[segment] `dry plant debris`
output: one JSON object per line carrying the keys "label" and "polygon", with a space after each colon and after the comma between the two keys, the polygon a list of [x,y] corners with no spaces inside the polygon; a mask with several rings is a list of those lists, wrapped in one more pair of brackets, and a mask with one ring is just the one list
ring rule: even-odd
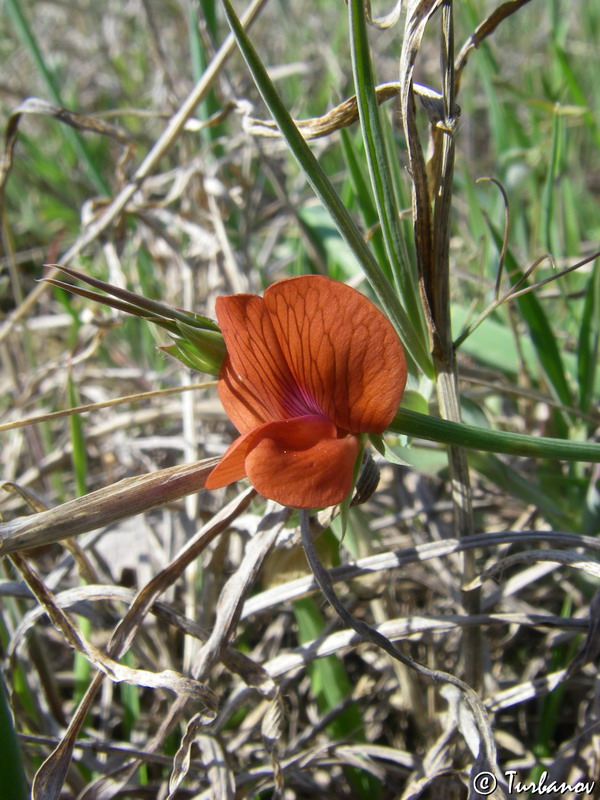
{"label": "dry plant debris", "polygon": [[[9,0],[0,51],[12,64],[0,86],[4,131],[0,184],[3,253],[0,263],[0,659],[0,778],[9,769],[15,798],[99,800],[113,798],[445,798],[518,796],[514,781],[558,787],[598,784],[598,467],[468,451],[389,435],[376,459],[381,481],[350,510],[302,513],[267,502],[243,484],[212,492],[200,490],[235,434],[211,386],[167,355],[170,344],[161,328],[97,303],[90,292],[67,297],[57,263],[169,306],[214,318],[216,297],[262,290],[288,275],[317,272],[369,291],[347,249],[288,156],[216,3],[24,4]],[[303,135],[328,173],[380,263],[396,231],[417,259],[424,315],[402,320],[421,332],[432,374],[411,367],[406,403],[482,427],[575,440],[597,437],[598,238],[599,130],[591,110],[599,97],[587,78],[600,14],[588,0],[563,17],[561,3],[418,0],[365,10],[375,70],[372,95],[356,92],[349,65],[361,52],[359,25],[347,43],[360,3],[283,5],[254,0],[241,20]],[[381,107],[385,145],[395,144],[390,217],[371,198],[368,146],[356,142],[366,100]],[[303,553],[300,530],[326,593],[346,610],[343,624],[327,603]],[[510,224],[502,237],[506,203],[474,179],[492,175],[508,199]]]}

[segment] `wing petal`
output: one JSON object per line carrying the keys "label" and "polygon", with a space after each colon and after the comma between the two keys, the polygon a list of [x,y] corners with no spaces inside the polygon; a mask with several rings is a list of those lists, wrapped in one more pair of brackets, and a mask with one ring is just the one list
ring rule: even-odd
{"label": "wing petal", "polygon": [[282,419],[307,413],[298,394],[298,388],[284,358],[263,299],[255,295],[238,294],[217,299],[216,314],[227,348],[227,357],[223,365],[220,377],[220,396],[227,414],[242,432],[247,432],[252,421],[265,421]]}
{"label": "wing petal", "polygon": [[306,416],[284,421],[271,423],[263,428],[249,449],[245,464],[248,477],[259,493],[284,505],[299,508],[310,508],[325,507],[337,504],[351,491],[354,465],[359,451],[359,438],[351,434],[339,435],[335,425],[325,418],[317,416]]}

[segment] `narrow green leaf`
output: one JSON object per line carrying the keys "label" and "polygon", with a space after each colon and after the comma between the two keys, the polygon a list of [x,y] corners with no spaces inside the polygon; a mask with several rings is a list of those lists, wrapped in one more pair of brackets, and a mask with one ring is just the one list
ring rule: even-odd
{"label": "narrow green leaf", "polygon": [[377,100],[366,25],[364,0],[352,0],[348,3],[351,37],[351,48],[353,72],[359,115],[370,175],[388,260],[392,267],[396,289],[412,322],[424,341],[427,336],[423,318],[419,313],[421,306],[416,272],[409,259],[400,224],[399,211],[391,177],[390,161],[381,124],[379,107]]}
{"label": "narrow green leaf", "polygon": [[541,221],[543,245],[547,251],[553,253],[557,253],[556,229],[554,207],[554,199],[559,169],[562,133],[564,122],[560,114],[555,111],[552,121],[552,135],[549,162],[543,189],[541,203]]}
{"label": "narrow green leaf", "polygon": [[[378,452],[390,463],[402,466],[413,466],[413,463],[407,458],[410,458],[410,448],[403,446],[391,445],[379,434],[371,434],[369,438],[371,442]],[[445,463],[447,464],[447,460],[444,456]]]}
{"label": "narrow green leaf", "polygon": [[229,0],[222,0],[228,23],[259,90],[288,146],[315,192],[332,217],[340,233],[356,257],[389,319],[395,327],[410,356],[427,375],[432,376],[432,367],[429,353],[420,336],[415,329],[386,277],[347,210],[308,145],[295,125],[244,30]]}
{"label": "narrow green leaf", "polygon": [[355,199],[365,225],[367,229],[375,229],[371,238],[371,244],[378,262],[386,274],[388,280],[392,279],[391,269],[388,260],[381,230],[379,218],[370,187],[363,170],[360,156],[350,134],[343,128],[340,132],[340,137],[348,171],[354,190]]}
{"label": "narrow green leaf", "polygon": [[511,468],[494,455],[489,453],[470,452],[468,455],[469,465],[512,497],[519,498],[524,504],[534,506],[544,513],[552,523],[558,526],[563,526],[569,523],[569,515],[544,491],[535,478],[530,475],[525,475]]}
{"label": "narrow green leaf", "polygon": [[[206,51],[205,43],[200,33],[200,20],[196,3],[188,3],[188,22],[190,58],[193,79],[196,84],[201,78],[209,64],[210,56]],[[207,120],[220,109],[220,105],[212,88],[198,106],[198,115],[201,120]],[[214,3],[205,1],[202,5],[203,19],[211,28],[214,23]],[[207,126],[202,133],[211,141],[215,141],[223,132],[222,124],[216,126]]]}
{"label": "narrow green leaf", "polygon": [[[18,0],[6,0],[5,7],[25,47],[29,52],[35,65],[45,84],[49,95],[53,102],[60,106],[64,106],[55,76],[46,63],[37,41],[23,11],[23,4]],[[108,184],[97,169],[96,164],[89,152],[84,139],[78,131],[65,125],[61,126],[64,135],[73,150],[82,162],[96,191],[108,195],[110,191]]]}
{"label": "narrow green leaf", "polygon": [[589,100],[587,94],[580,84],[570,62],[569,58],[560,44],[554,40],[553,45],[554,54],[560,67],[562,74],[571,94],[573,100],[576,104],[585,108],[584,115],[584,121],[593,136],[596,147],[600,147],[600,133],[594,113],[589,109]]}
{"label": "narrow green leaf", "polygon": [[[311,687],[321,713],[325,714],[338,708],[352,694],[352,685],[342,662],[335,654],[315,660],[308,664]],[[339,713],[327,727],[331,740],[364,741],[364,725],[358,704],[351,702]],[[325,623],[314,598],[304,598],[293,603],[300,642],[304,643],[316,639],[324,632]],[[367,800],[380,797],[379,784],[372,777],[359,770],[348,769],[348,777],[356,792],[356,796]]]}
{"label": "narrow green leaf", "polygon": [[592,404],[595,381],[598,370],[599,351],[600,281],[600,266],[595,262],[586,290],[578,340],[577,361],[577,375],[578,379],[580,407],[585,412],[589,411]]}
{"label": "narrow green leaf", "polygon": [[8,703],[7,695],[2,675],[0,672],[0,774],[3,800],[26,800],[28,793],[26,787],[26,782],[18,739],[14,726],[13,719]]}
{"label": "narrow green leaf", "polygon": [[[158,316],[174,322],[178,321],[196,328],[219,331],[218,325],[211,319],[202,315],[172,307],[101,280],[62,265],[55,265],[63,272],[108,294],[123,301],[131,306],[138,308],[149,314]],[[62,282],[50,281],[55,285],[60,285],[70,291],[75,291],[70,285]],[[99,299],[96,294],[93,299]],[[107,299],[103,301],[110,305]],[[121,306],[114,305],[119,309]]]}
{"label": "narrow green leaf", "polygon": [[[552,329],[542,306],[532,291],[518,297],[513,301],[517,306],[528,329],[532,341],[536,350],[537,357],[554,395],[559,402],[566,406],[572,406],[573,402],[563,363],[562,356]],[[522,279],[523,272],[509,247],[506,253],[506,271],[512,286]],[[502,237],[495,227],[490,223],[490,227],[498,249],[502,244]],[[524,288],[529,284],[525,281],[520,288]]]}

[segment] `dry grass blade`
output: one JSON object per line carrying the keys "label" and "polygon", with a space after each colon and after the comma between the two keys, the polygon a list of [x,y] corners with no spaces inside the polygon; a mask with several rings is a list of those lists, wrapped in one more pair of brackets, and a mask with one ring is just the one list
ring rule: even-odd
{"label": "dry grass blade", "polygon": [[261,724],[261,735],[271,762],[273,768],[276,797],[280,797],[283,791],[284,785],[283,771],[279,757],[279,749],[278,744],[282,736],[284,727],[283,723],[284,713],[281,695],[279,693],[270,704]]}
{"label": "dry grass blade", "polygon": [[501,22],[531,1],[529,0],[510,0],[503,3],[490,14],[476,29],[462,47],[456,59],[455,65],[456,75],[456,86],[458,91],[463,70],[466,65],[469,55],[473,50],[478,48],[481,43],[493,33]]}
{"label": "dry grass blade", "polygon": [[400,17],[402,6],[402,0],[397,0],[397,1],[393,9],[388,14],[374,18],[372,14],[371,4],[370,0],[365,0],[365,17],[367,21],[371,26],[380,30],[385,30],[396,24]]}
{"label": "dry grass blade", "polygon": [[[456,422],[461,421],[456,359],[452,340],[449,281],[450,275],[449,246],[455,151],[454,135],[459,111],[455,102],[456,92],[454,68],[454,28],[452,3],[447,1],[416,0],[408,6],[401,60],[401,105],[412,180],[413,220],[421,293],[429,334],[436,379],[436,391],[442,418]],[[441,8],[441,42],[442,122],[431,125],[431,137],[434,149],[429,173],[427,168],[417,122],[412,86],[414,67],[428,21],[437,8]],[[462,447],[452,446],[448,450],[448,460],[451,476],[454,528],[457,537],[473,536],[474,528],[470,474],[465,451]],[[481,679],[481,642],[475,630],[467,632],[463,648],[464,673],[468,683],[476,687]],[[464,558],[464,577],[466,582],[474,578],[476,570],[473,554],[466,551]],[[464,597],[465,607],[472,613],[479,612],[479,597],[476,589]]]}
{"label": "dry grass blade", "polygon": [[214,717],[218,705],[216,697],[211,690],[194,680],[170,670],[154,673],[144,670],[134,669],[121,664],[100,651],[87,640],[67,613],[58,606],[52,594],[22,556],[18,554],[12,554],[11,559],[36,598],[43,607],[54,626],[62,633],[67,643],[114,682],[127,682],[151,688],[164,688],[177,694],[187,696],[201,702],[206,706],[210,717]]}
{"label": "dry grass blade", "polygon": [[[191,539],[173,561],[157,574],[138,594],[126,614],[116,627],[107,649],[107,654],[112,658],[119,658],[127,650],[144,618],[160,595],[179,578],[186,568],[208,545],[212,540],[226,529],[236,517],[245,510],[255,495],[254,489],[249,489],[232,501]],[[32,800],[57,800],[65,779],[77,737],[104,677],[99,673],[93,678],[85,695],[71,720],[65,735],[57,747],[41,766],[34,778]],[[134,766],[126,765],[122,771],[124,784],[137,766],[136,761]],[[106,797],[112,797],[113,784],[108,785]]]}
{"label": "dry grass blade", "polygon": [[191,760],[191,749],[197,738],[198,732],[203,726],[203,722],[199,716],[195,715],[188,723],[185,733],[181,740],[180,745],[173,760],[173,766],[169,781],[169,794],[167,800],[172,800],[182,781],[189,771]]}
{"label": "dry grass blade", "polygon": [[[136,596],[133,591],[120,586],[94,585],[89,584],[66,590],[55,595],[54,599],[58,608],[75,608],[79,615],[88,616],[91,603],[105,600],[125,602],[131,606]],[[266,669],[238,650],[230,647],[225,649],[222,655],[222,662],[227,669],[241,678],[247,686],[254,688],[266,699],[271,700],[276,696],[277,687]],[[162,621],[191,637],[205,642],[209,634],[193,620],[175,611],[171,605],[158,601],[150,607],[150,612]],[[13,661],[27,634],[46,612],[42,606],[36,606],[26,613],[12,635],[6,649],[9,661]],[[32,596],[23,583],[4,581],[0,583],[0,597],[28,597]]]}
{"label": "dry grass blade", "polygon": [[413,91],[413,78],[415,62],[428,20],[441,4],[441,0],[414,0],[408,5],[400,65],[401,101],[401,113],[406,140],[413,187],[412,195],[413,213],[413,223],[415,227],[415,241],[422,299],[433,346],[435,329],[431,307],[430,289],[432,278],[432,226],[430,201],[426,167],[417,127]]}
{"label": "dry grass blade", "polygon": [[[572,633],[585,633],[589,627],[587,621],[556,616],[546,616],[530,614],[481,614],[476,616],[468,615],[445,615],[437,617],[413,615],[408,619],[391,619],[372,628],[391,642],[401,642],[409,637],[419,640],[435,633],[446,634],[456,631],[486,626],[493,627],[512,625],[534,628],[544,628],[568,631]],[[298,649],[275,657],[265,664],[265,668],[273,678],[286,675],[318,658],[324,658],[335,654],[340,655],[346,650],[353,648],[362,640],[353,628],[339,631],[308,642]]]}
{"label": "dry grass blade", "polygon": [[[179,109],[170,119],[166,128],[135,172],[131,180],[119,192],[99,217],[95,219],[61,258],[61,262],[66,265],[72,262],[88,245],[97,240],[104,231],[115,222],[138,190],[141,182],[150,176],[160,161],[171,148],[185,128],[186,123],[201,102],[205,98],[223,65],[235,49],[235,41],[233,36],[229,35]],[[14,328],[15,324],[27,314],[45,290],[45,284],[39,284],[8,317],[0,328],[0,343],[4,340]],[[254,0],[241,18],[242,26],[249,27],[266,3],[266,0]],[[49,273],[48,278],[56,278],[59,271],[55,269]]]}
{"label": "dry grass blade", "polygon": [[6,555],[17,551],[45,545],[78,535],[135,515],[185,496],[203,488],[206,477],[218,462],[220,458],[210,458],[191,464],[171,467],[148,474],[124,479],[112,485],[67,502],[55,508],[26,517],[19,517],[0,525],[0,555]]}
{"label": "dry grass blade", "polygon": [[550,673],[534,680],[528,680],[512,686],[505,690],[497,692],[494,696],[486,699],[485,704],[489,711],[495,713],[502,709],[513,707],[533,698],[539,698],[548,693],[553,691],[565,678],[567,670],[563,669],[558,671]]}
{"label": "dry grass blade", "polygon": [[321,589],[329,602],[343,621],[364,639],[376,645],[404,665],[424,676],[456,688],[461,693],[461,700],[473,716],[479,742],[479,763],[484,762],[488,771],[499,772],[497,764],[496,746],[488,718],[482,703],[476,692],[452,674],[429,668],[406,656],[397,649],[388,638],[369,625],[356,618],[343,606],[336,593],[330,575],[320,562],[313,543],[308,512],[301,510],[300,515],[303,548],[312,571]]}
{"label": "dry grass blade", "polygon": [[[315,139],[330,135],[359,121],[358,106],[356,96],[354,95],[339,104],[322,116],[307,119],[293,120],[296,126],[306,140]],[[252,135],[267,138],[283,138],[275,122],[244,116],[243,121],[244,129]],[[375,87],[376,102],[380,105],[399,96],[402,84],[396,81],[381,84]],[[441,95],[428,87],[414,82],[413,90],[428,111],[433,108],[435,102],[440,100]]]}
{"label": "dry grass blade", "polygon": [[[245,593],[253,584],[264,560],[290,511],[286,510],[266,518],[259,531],[252,539],[252,547],[247,551],[239,570],[229,580],[223,590],[217,609],[217,618],[211,636],[197,655],[191,671],[195,679],[206,673],[217,659],[239,665],[239,659],[231,657],[226,648],[231,631],[237,621]],[[122,634],[115,632],[114,641],[121,648],[129,647],[132,638],[131,621],[149,608],[158,593],[174,582],[189,563],[191,554],[197,555],[199,544],[204,547],[216,533],[222,532],[225,521],[229,522],[247,506],[254,495],[254,490],[250,489],[230,504],[218,516],[218,525],[210,525],[205,529],[210,539],[195,537],[168,569],[158,574],[138,596],[139,609],[135,610],[133,605],[124,620]],[[117,789],[124,786],[139,766],[139,761],[132,761],[120,770],[118,775],[96,780],[80,800],[109,800]],[[185,709],[186,701],[181,697],[171,707],[159,730],[146,748],[151,752],[161,744]],[[177,770],[178,780],[182,779],[185,762],[183,749],[181,763]],[[262,679],[259,684],[265,694],[269,691],[271,681]],[[256,671],[251,671],[250,675],[257,675]]]}
{"label": "dry grass blade", "polygon": [[[466,539],[456,539],[450,538],[437,542],[430,542],[412,547],[370,556],[333,568],[329,573],[333,582],[340,582],[368,576],[379,572],[425,561],[430,559],[447,557],[453,554],[473,549],[495,547],[511,543],[529,544],[552,543],[569,547],[583,547],[595,552],[600,551],[600,539],[568,532],[541,530],[540,531],[500,531],[492,533],[476,534]],[[311,575],[284,583],[255,595],[246,601],[242,615],[242,619],[270,608],[275,604],[290,601],[317,589],[316,579]]]}
{"label": "dry grass blade", "polygon": [[[206,381],[194,384],[127,395],[112,399],[47,413],[8,422],[0,424],[0,432],[11,430],[69,416],[112,407],[127,403],[133,403],[142,400],[146,401],[158,397],[171,395],[189,391],[208,388],[216,385],[216,381]],[[7,488],[5,483],[4,488]]]}
{"label": "dry grass blade", "polygon": [[596,591],[591,603],[589,613],[589,626],[586,637],[569,666],[565,675],[565,681],[569,679],[574,673],[588,663],[595,662],[600,652],[600,591]]}
{"label": "dry grass blade", "polygon": [[481,586],[484,582],[514,565],[520,563],[530,563],[545,562],[568,565],[581,570],[596,578],[600,578],[600,566],[595,558],[567,551],[546,550],[532,552],[518,553],[499,560],[491,567],[484,571],[470,584],[464,588],[469,589]]}
{"label": "dry grass blade", "polygon": [[215,623],[210,637],[196,657],[193,673],[196,677],[205,676],[212,665],[227,645],[239,620],[246,595],[253,586],[267,556],[291,513],[288,508],[281,511],[266,515],[256,533],[248,544],[241,564],[237,571],[227,582],[222,591],[216,608]]}
{"label": "dry grass blade", "polygon": [[206,772],[208,780],[215,797],[231,800],[235,797],[235,784],[233,776],[228,768],[223,750],[215,738],[199,734],[205,725],[205,723],[200,716],[196,715],[190,721],[173,762],[173,769],[169,781],[169,794],[166,800],[174,800],[180,785],[189,770],[191,762],[191,749],[194,744],[199,745],[202,764]]}
{"label": "dry grass blade", "polygon": [[222,656],[223,665],[233,673],[237,674],[244,682],[248,686],[258,690],[263,697],[270,700],[277,694],[277,686],[265,668],[238,650],[231,647],[224,650]]}
{"label": "dry grass blade", "polygon": [[201,760],[207,772],[208,781],[212,791],[216,797],[226,800],[232,800],[236,797],[234,776],[228,767],[224,752],[220,744],[216,738],[204,735],[197,738],[200,750]]}
{"label": "dry grass blade", "polygon": [[[293,121],[306,140],[310,140],[326,136],[357,122],[359,118],[357,101],[356,96],[353,95],[320,117]],[[246,131],[253,135],[272,138],[281,138],[281,134],[275,122],[268,120],[262,120],[249,117],[244,117],[244,127]],[[397,82],[389,82],[378,86],[375,88],[377,103],[381,104],[398,96],[401,85]]]}

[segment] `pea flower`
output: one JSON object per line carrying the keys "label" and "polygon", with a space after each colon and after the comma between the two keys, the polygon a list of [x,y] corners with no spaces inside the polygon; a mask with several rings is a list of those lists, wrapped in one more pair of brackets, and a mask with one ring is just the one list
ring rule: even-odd
{"label": "pea flower", "polygon": [[245,293],[217,298],[216,312],[227,350],[218,381],[218,394],[229,418],[241,433],[206,479],[206,489],[216,489],[246,476],[259,493],[284,505],[299,508],[327,507],[341,502],[352,489],[355,463],[361,449],[361,434],[383,432],[397,411],[406,381],[406,364],[402,346],[390,322],[367,298],[349,286],[325,277],[310,275],[279,281],[267,289],[262,297]]}

